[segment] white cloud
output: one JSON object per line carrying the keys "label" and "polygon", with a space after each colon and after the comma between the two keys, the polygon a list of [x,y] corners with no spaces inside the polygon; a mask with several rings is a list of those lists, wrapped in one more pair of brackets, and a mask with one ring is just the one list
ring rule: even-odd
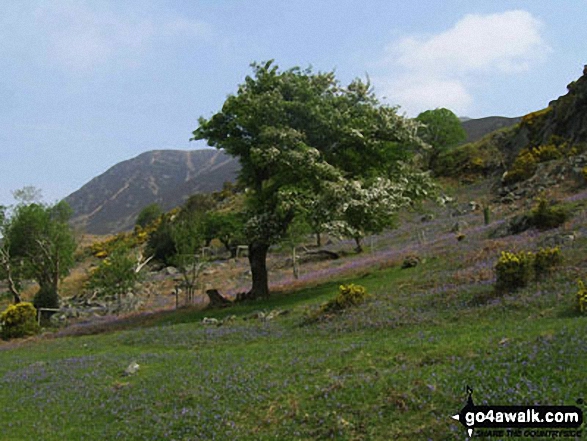
{"label": "white cloud", "polygon": [[525,10],[514,10],[491,15],[466,15],[450,29],[435,35],[425,36],[409,36],[396,41],[387,48],[385,60],[387,65],[400,72],[400,76],[393,80],[386,79],[382,81],[384,90],[390,98],[401,99],[400,104],[410,111],[419,111],[436,107],[447,107],[459,112],[465,112],[473,100],[470,90],[469,78],[473,75],[488,74],[498,75],[522,73],[528,70],[534,65],[544,60],[550,49],[541,36],[542,23]]}
{"label": "white cloud", "polygon": [[438,108],[442,107],[450,109],[458,115],[464,115],[471,104],[473,99],[461,81],[448,79],[426,78],[404,77],[390,83],[384,87],[389,90],[394,90],[394,98],[401,104],[402,110],[411,115],[416,115],[424,110]]}
{"label": "white cloud", "polygon": [[38,34],[39,43],[44,44],[48,58],[66,70],[78,72],[85,72],[112,60],[134,64],[144,50],[148,49],[153,42],[165,38],[192,38],[205,39],[213,32],[206,23],[181,17],[155,18],[116,13],[106,8],[106,3],[101,3],[102,8],[79,1],[68,1],[59,3],[48,3],[36,9],[34,13],[34,21]]}

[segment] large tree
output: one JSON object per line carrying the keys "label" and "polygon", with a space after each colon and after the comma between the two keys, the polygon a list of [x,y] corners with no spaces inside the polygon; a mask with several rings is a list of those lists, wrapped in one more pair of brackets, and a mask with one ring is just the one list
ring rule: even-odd
{"label": "large tree", "polygon": [[440,154],[450,148],[455,146],[466,139],[466,133],[459,118],[451,111],[445,108],[439,108],[425,111],[419,114],[416,119],[423,124],[419,129],[418,134],[431,147],[426,154],[428,168],[433,168]]}
{"label": "large tree", "polygon": [[248,294],[250,298],[264,297],[269,295],[266,260],[269,247],[281,239],[296,216],[306,213],[313,202],[326,192],[343,196],[346,180],[371,179],[382,173],[392,178],[399,178],[397,164],[399,159],[405,158],[403,146],[412,145],[418,139],[416,135],[417,124],[398,115],[395,108],[379,104],[368,85],[356,79],[347,87],[342,87],[332,72],[315,73],[310,69],[302,70],[296,67],[282,72],[272,61],[262,64],[252,64],[254,76],[247,76],[234,95],[229,96],[220,111],[208,119],[202,117],[192,139],[206,139],[209,145],[222,149],[239,159],[241,166],[239,181],[246,187],[247,213],[246,236],[248,240],[252,280],[252,287]]}

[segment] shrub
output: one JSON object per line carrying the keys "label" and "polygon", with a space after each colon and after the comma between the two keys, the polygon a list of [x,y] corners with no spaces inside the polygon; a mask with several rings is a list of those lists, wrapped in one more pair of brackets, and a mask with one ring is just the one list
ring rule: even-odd
{"label": "shrub", "polygon": [[496,265],[495,270],[497,279],[496,282],[496,290],[499,292],[510,292],[526,286],[530,280],[532,273],[533,253],[529,252],[525,252],[515,253],[503,251]]}
{"label": "shrub", "polygon": [[582,176],[586,183],[587,181],[587,166],[583,167],[581,172]]}
{"label": "shrub", "polygon": [[537,159],[530,150],[523,149],[514,161],[509,171],[508,170],[503,179],[504,184],[508,185],[523,181],[531,177],[535,172],[537,168]]}
{"label": "shrub", "polygon": [[584,284],[582,280],[579,280],[578,283],[579,288],[577,292],[576,299],[577,297],[577,307],[579,311],[579,312],[583,314],[587,312],[587,288]]}
{"label": "shrub", "polygon": [[39,290],[35,295],[33,301],[34,307],[38,309],[41,308],[59,308],[59,296],[56,290],[49,286],[42,286]]}
{"label": "shrub", "polygon": [[537,204],[532,211],[531,216],[531,224],[540,230],[545,230],[555,228],[561,225],[569,219],[570,213],[566,208],[559,206],[551,206],[544,198],[540,198]]}
{"label": "shrub", "polygon": [[352,284],[340,285],[338,295],[333,299],[321,305],[318,309],[307,311],[305,315],[305,323],[311,323],[322,320],[327,319],[332,313],[336,313],[346,309],[360,304],[370,297],[365,287],[364,286]]}
{"label": "shrub", "polygon": [[22,337],[29,335],[33,335],[39,331],[39,327],[36,318],[36,310],[32,304],[28,302],[23,302],[11,305],[0,315],[1,335],[3,339]]}
{"label": "shrub", "polygon": [[532,149],[532,153],[537,162],[546,162],[552,160],[563,158],[563,154],[560,149],[556,146],[552,144],[547,144],[549,145],[544,145],[536,147]]}
{"label": "shrub", "polygon": [[562,259],[559,247],[554,248],[547,248],[541,249],[535,254],[533,267],[535,272],[536,278],[539,278],[541,274],[547,274],[551,272],[553,268],[561,264]]}

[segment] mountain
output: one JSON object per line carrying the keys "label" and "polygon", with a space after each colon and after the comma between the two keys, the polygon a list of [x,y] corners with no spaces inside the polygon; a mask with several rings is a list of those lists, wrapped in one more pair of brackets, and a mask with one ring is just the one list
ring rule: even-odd
{"label": "mountain", "polygon": [[496,116],[489,116],[491,117],[479,118],[480,119],[461,118],[462,126],[466,133],[467,137],[464,143],[468,143],[476,141],[480,139],[489,133],[493,132],[496,130],[515,125],[521,120],[521,117],[516,117],[512,118]]}
{"label": "mountain", "polygon": [[72,224],[86,233],[95,234],[109,234],[131,229],[134,225],[137,215],[147,204],[158,203],[163,210],[169,210],[180,205],[193,193],[207,193],[220,190],[226,181],[234,181],[240,167],[237,160],[221,151],[214,149],[202,149],[192,151],[170,150],[158,150],[146,152],[134,158],[118,163],[102,174],[94,178],[78,190],[65,198],[73,210]]}

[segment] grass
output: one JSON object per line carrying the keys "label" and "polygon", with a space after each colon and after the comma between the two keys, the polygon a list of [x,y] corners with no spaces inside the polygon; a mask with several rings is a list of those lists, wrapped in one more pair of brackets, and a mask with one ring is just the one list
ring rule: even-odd
{"label": "grass", "polygon": [[[542,233],[530,231],[512,238],[489,240],[488,233],[497,223],[484,227],[481,214],[470,214],[465,240],[459,243],[449,231],[451,219],[426,223],[430,238],[426,244],[414,244],[414,224],[407,224],[379,238],[375,252],[337,262],[337,268],[307,277],[307,288],[293,289],[286,283],[269,300],[242,304],[226,309],[203,311],[192,309],[148,314],[71,327],[58,338],[39,338],[0,345],[0,402],[5,414],[1,440],[123,439],[134,440],[270,440],[316,440],[465,439],[465,430],[450,417],[465,405],[465,385],[473,387],[476,404],[573,404],[587,392],[587,338],[587,317],[578,316],[573,307],[577,278],[585,276],[585,235],[562,249],[564,264],[549,279],[533,282],[526,288],[497,298],[493,293],[493,266],[501,249],[535,249],[544,237],[570,230],[582,232],[587,225],[585,215],[579,214],[558,230]],[[308,322],[305,315],[336,295],[339,284],[352,282],[364,285],[373,296],[368,302],[319,322]],[[426,262],[412,269],[400,270],[403,255],[412,253],[426,257]],[[255,311],[285,310],[289,313],[267,322],[253,317]],[[233,314],[237,318],[221,326],[203,325],[203,317],[222,319]],[[135,375],[124,376],[124,369],[134,360],[141,366]]]}

